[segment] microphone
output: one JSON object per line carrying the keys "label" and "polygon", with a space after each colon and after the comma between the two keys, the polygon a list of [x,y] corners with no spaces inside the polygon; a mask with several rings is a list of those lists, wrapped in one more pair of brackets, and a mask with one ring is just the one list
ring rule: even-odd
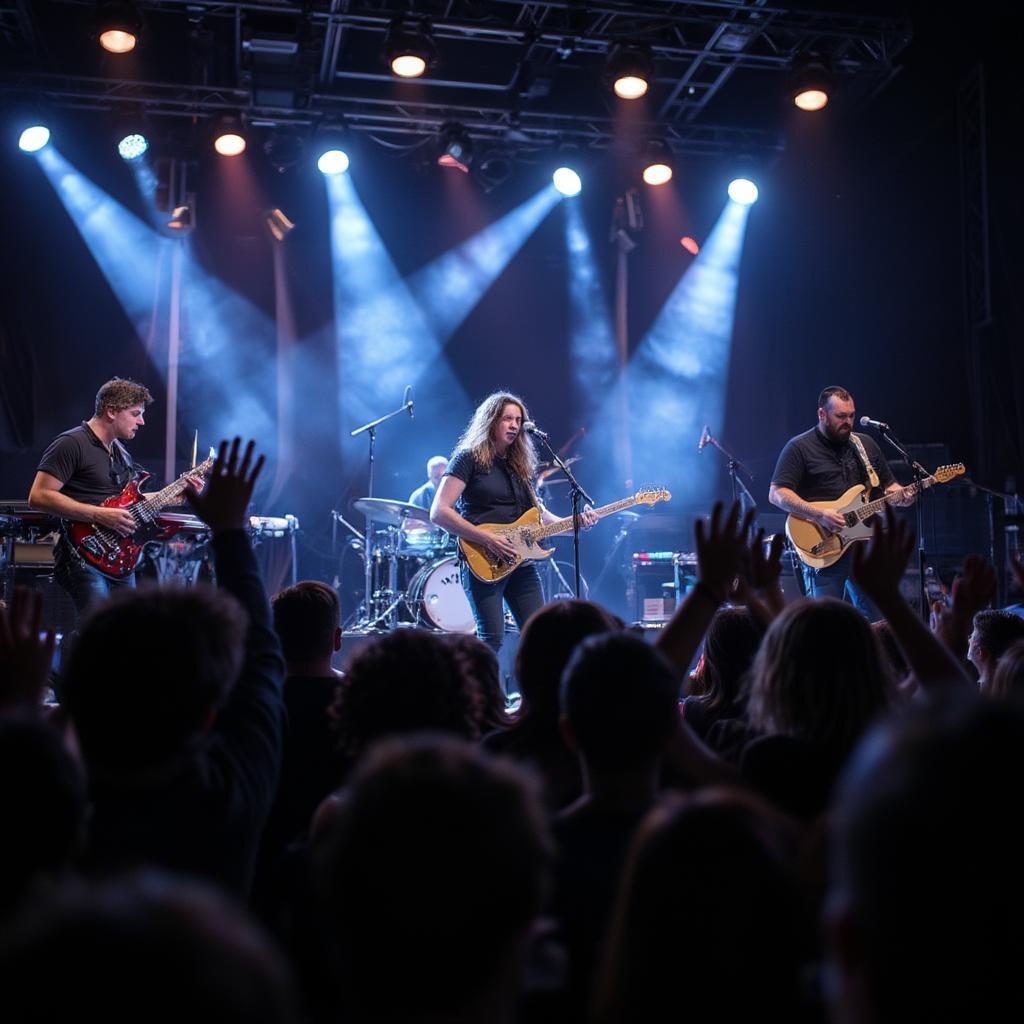
{"label": "microphone", "polygon": [[879,431],[887,431],[890,429],[887,423],[872,419],[866,416],[862,416],[859,421],[860,425],[863,427],[872,427]]}
{"label": "microphone", "polygon": [[711,438],[711,434],[707,425],[704,425],[702,433],[699,441],[697,450],[701,452]]}
{"label": "microphone", "polygon": [[548,434],[538,428],[534,422],[530,420],[528,420],[523,423],[522,427],[524,431],[539,438],[544,441],[548,440]]}
{"label": "microphone", "polygon": [[406,408],[410,415],[410,419],[414,419],[413,403],[411,399],[412,385],[406,386],[403,398],[403,407]]}

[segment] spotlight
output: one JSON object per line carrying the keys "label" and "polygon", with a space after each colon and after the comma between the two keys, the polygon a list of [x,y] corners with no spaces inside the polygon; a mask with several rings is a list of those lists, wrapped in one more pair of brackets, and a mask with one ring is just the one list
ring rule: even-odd
{"label": "spotlight", "polygon": [[137,160],[147,152],[149,145],[146,136],[140,133],[130,133],[122,136],[117,146],[119,155],[127,162]]}
{"label": "spotlight", "polygon": [[745,178],[738,178],[729,183],[728,190],[729,199],[739,204],[749,206],[758,200],[759,191],[755,183]]}
{"label": "spotlight", "polygon": [[109,0],[98,4],[95,19],[95,35],[103,49],[110,53],[121,54],[132,51],[137,46],[142,26],[142,20],[134,4],[123,0]]}
{"label": "spotlight", "polygon": [[277,127],[265,141],[262,148],[270,163],[278,173],[284,173],[300,162],[303,154],[303,140],[295,131],[287,128]]}
{"label": "spotlight", "polygon": [[246,150],[246,141],[241,132],[241,127],[237,118],[228,116],[219,118],[214,130],[214,149],[219,155],[231,157],[239,155]]}
{"label": "spotlight", "polygon": [[472,141],[463,125],[453,122],[447,122],[442,126],[439,136],[439,154],[437,162],[442,166],[458,169],[464,173],[468,173],[469,166],[473,159]]}
{"label": "spotlight", "polygon": [[437,49],[431,34],[428,20],[409,17],[400,17],[393,20],[385,37],[384,52],[392,73],[401,78],[414,78],[422,76],[429,65],[436,61]]}
{"label": "spotlight", "polygon": [[553,185],[560,194],[565,197],[572,197],[578,195],[582,189],[582,181],[580,175],[573,169],[565,165],[555,170],[552,177]]}
{"label": "spotlight", "polygon": [[264,212],[264,222],[272,238],[278,242],[282,242],[289,233],[294,229],[295,225],[279,207]]}
{"label": "spotlight", "polygon": [[345,173],[350,165],[350,160],[345,148],[346,138],[344,131],[335,124],[328,122],[325,126],[320,128],[316,134],[314,152],[318,153],[317,166],[320,172],[326,175],[333,175]]}
{"label": "spotlight", "polygon": [[825,61],[819,57],[811,56],[794,62],[792,95],[794,104],[801,110],[811,112],[823,109],[827,104],[834,87],[833,77]]}
{"label": "spotlight", "polygon": [[321,173],[328,175],[344,174],[350,166],[350,159],[344,151],[339,149],[327,149],[319,156],[317,166]]}
{"label": "spotlight", "polygon": [[194,196],[186,196],[189,202],[174,208],[167,223],[167,227],[177,233],[185,234],[192,231],[195,227],[195,215]]}
{"label": "spotlight", "polygon": [[664,184],[671,180],[673,175],[673,163],[671,151],[665,143],[658,141],[648,144],[642,175],[643,180],[647,185],[656,186]]}
{"label": "spotlight", "polygon": [[618,44],[610,51],[605,69],[605,79],[611,83],[616,95],[620,98],[630,100],[639,98],[645,95],[653,78],[653,63],[649,48],[638,44]]}
{"label": "spotlight", "polygon": [[50,129],[42,125],[32,125],[21,132],[19,139],[19,148],[26,153],[33,153],[39,151],[47,145],[50,139]]}
{"label": "spotlight", "polygon": [[695,239],[690,236],[685,236],[680,239],[680,243],[683,248],[692,255],[697,256],[700,250],[699,244]]}

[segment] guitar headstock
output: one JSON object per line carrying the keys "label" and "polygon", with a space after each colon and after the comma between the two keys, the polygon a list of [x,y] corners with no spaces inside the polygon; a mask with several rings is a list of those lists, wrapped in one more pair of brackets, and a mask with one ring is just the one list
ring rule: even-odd
{"label": "guitar headstock", "polygon": [[661,501],[671,501],[671,493],[666,489],[661,489],[651,488],[637,491],[634,496],[635,503],[639,505],[653,505]]}
{"label": "guitar headstock", "polygon": [[963,463],[958,463],[939,467],[934,471],[933,475],[937,482],[944,483],[949,481],[958,476],[963,475],[966,471]]}

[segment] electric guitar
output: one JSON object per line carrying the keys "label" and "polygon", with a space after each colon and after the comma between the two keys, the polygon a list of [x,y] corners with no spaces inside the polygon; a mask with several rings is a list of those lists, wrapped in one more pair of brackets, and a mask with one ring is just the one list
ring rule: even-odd
{"label": "electric guitar", "polygon": [[204,476],[212,467],[216,456],[211,452],[210,457],[152,496],[143,499],[139,489],[151,474],[144,473],[129,482],[122,492],[103,501],[101,507],[121,508],[130,513],[137,523],[137,529],[129,536],[123,536],[108,528],[76,521],[62,520],[62,527],[64,534],[78,555],[87,563],[104,575],[114,579],[123,579],[134,571],[141,557],[144,544],[155,539],[165,540],[182,528],[178,522],[162,522],[158,515],[161,508],[176,503],[188,485],[189,477]]}
{"label": "electric guitar", "polygon": [[938,483],[945,483],[965,473],[964,465],[960,463],[937,468],[932,475],[873,501],[867,501],[867,488],[862,485],[853,486],[833,501],[808,502],[812,507],[819,510],[831,510],[844,517],[845,526],[837,532],[827,531],[816,523],[793,514],[788,515],[785,526],[786,533],[798,556],[804,564],[814,568],[825,568],[837,562],[852,542],[871,538],[873,528],[865,521],[883,510],[886,504],[896,499],[916,494]]}
{"label": "electric guitar", "polygon": [[[546,559],[554,553],[554,549],[545,549],[540,546],[540,541],[548,537],[571,530],[574,521],[571,516],[546,524],[540,522],[541,511],[535,507],[530,509],[511,524],[478,524],[479,528],[501,536],[516,548],[516,556],[507,559],[495,554],[482,544],[459,538],[459,545],[473,576],[484,582],[497,582],[509,574],[525,561]],[[669,501],[672,495],[666,490],[640,490],[633,495],[594,510],[599,519],[635,505],[653,505],[660,501]]]}

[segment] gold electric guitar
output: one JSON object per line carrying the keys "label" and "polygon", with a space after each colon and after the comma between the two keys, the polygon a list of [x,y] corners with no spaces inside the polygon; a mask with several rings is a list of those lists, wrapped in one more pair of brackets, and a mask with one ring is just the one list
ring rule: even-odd
{"label": "gold electric guitar", "polygon": [[[539,542],[548,537],[572,530],[572,516],[541,525],[539,508],[531,508],[512,524],[478,524],[480,529],[502,536],[516,548],[516,556],[507,560],[496,555],[483,545],[460,538],[459,545],[473,575],[483,582],[497,582],[512,572],[524,561],[545,559],[551,556],[555,550],[542,548]],[[670,501],[671,493],[663,490],[640,490],[632,496],[594,510],[597,517],[602,518],[636,505],[653,505],[660,501]]]}
{"label": "gold electric guitar", "polygon": [[938,468],[931,476],[885,495],[874,501],[867,501],[867,489],[862,485],[855,486],[833,501],[808,502],[815,509],[833,511],[844,517],[845,526],[837,532],[826,531],[816,523],[791,514],[787,518],[785,528],[788,537],[802,562],[813,568],[825,568],[834,564],[854,541],[870,539],[873,528],[865,521],[879,512],[891,501],[915,494],[937,483],[945,483],[965,473],[965,466],[959,463]]}

